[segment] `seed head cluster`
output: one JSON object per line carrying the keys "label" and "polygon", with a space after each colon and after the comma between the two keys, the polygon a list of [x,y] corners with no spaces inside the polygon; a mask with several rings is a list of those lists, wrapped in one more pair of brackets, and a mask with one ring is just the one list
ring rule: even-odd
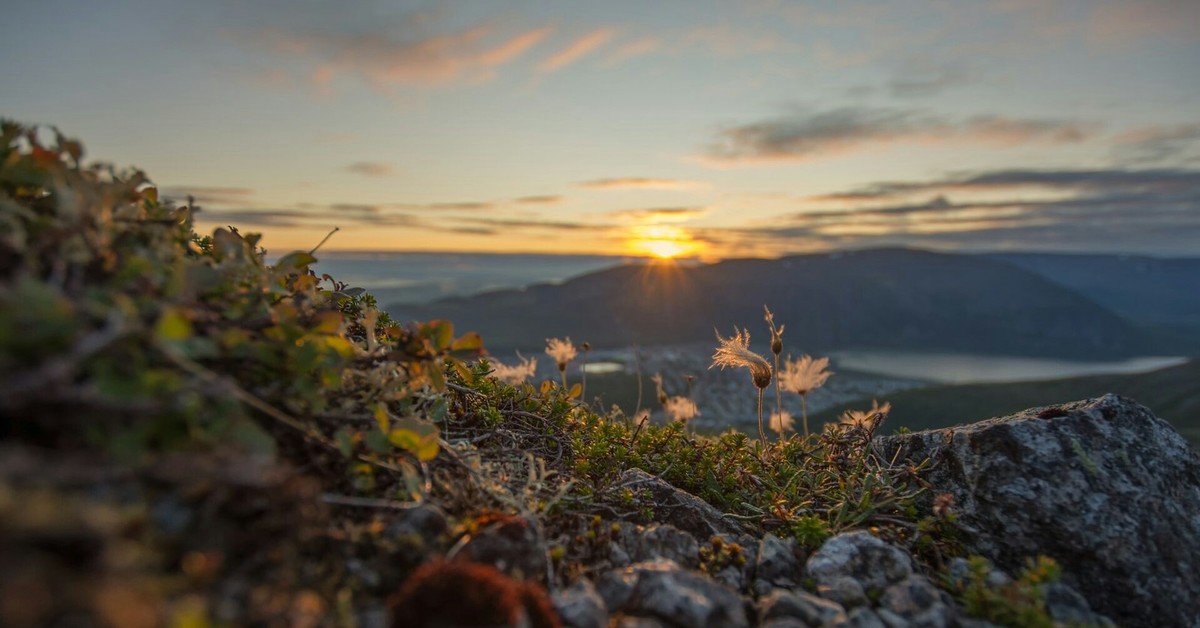
{"label": "seed head cluster", "polygon": [[779,374],[780,382],[783,388],[801,395],[805,395],[824,384],[833,373],[828,370],[829,362],[829,357],[813,358],[808,355],[804,355],[799,358],[785,362]]}
{"label": "seed head cluster", "polygon": [[754,385],[761,390],[768,387],[772,378],[772,369],[770,363],[762,356],[749,349],[750,336],[747,330],[737,330],[735,326],[735,335],[730,338],[724,338],[718,333],[716,334],[719,344],[712,358],[713,362],[710,367],[719,366],[723,369],[727,367],[745,367],[750,371]]}
{"label": "seed head cluster", "polygon": [[565,372],[568,363],[575,359],[578,355],[577,350],[568,336],[565,340],[557,338],[547,339],[547,346],[544,352],[555,360],[557,367],[560,372]]}

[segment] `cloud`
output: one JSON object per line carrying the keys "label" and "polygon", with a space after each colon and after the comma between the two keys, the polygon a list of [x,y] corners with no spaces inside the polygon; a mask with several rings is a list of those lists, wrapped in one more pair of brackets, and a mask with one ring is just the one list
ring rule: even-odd
{"label": "cloud", "polygon": [[[1195,242],[1200,241],[1200,170],[1164,169],[1138,170],[1117,168],[1097,170],[1001,170],[954,176],[932,181],[886,182],[819,198],[861,202],[851,207],[814,209],[777,217],[769,226],[733,230],[739,237],[781,243],[831,247],[897,245],[996,250],[1010,249],[1131,251],[1164,254],[1194,254]],[[921,201],[900,200],[918,194],[928,195]]]}
{"label": "cloud", "polygon": [[339,31],[337,27],[315,24],[306,29],[275,26],[236,33],[235,37],[247,45],[267,49],[275,54],[295,59],[307,64],[312,82],[320,88],[341,76],[357,77],[373,87],[384,90],[406,85],[437,85],[490,79],[498,68],[512,61],[544,39],[552,30],[548,27],[531,28],[518,32],[503,32],[493,23],[484,23],[453,31],[440,33],[425,33],[427,18],[416,16],[406,21],[400,28],[377,27],[349,32]]}
{"label": "cloud", "polygon": [[604,215],[617,220],[626,221],[631,220],[641,222],[658,223],[681,222],[702,216],[707,213],[707,209],[703,207],[663,207],[661,208],[648,208],[621,210],[608,212]]}
{"label": "cloud", "polygon": [[251,188],[178,185],[161,188],[160,193],[164,198],[182,202],[191,197],[197,204],[217,204],[244,203],[255,193]]}
{"label": "cloud", "polygon": [[932,113],[926,110],[858,107],[843,107],[824,111],[802,111],[754,123],[727,128],[719,132],[716,142],[708,147],[706,158],[718,164],[811,160],[864,149],[882,144],[905,142],[936,143],[955,141],[1006,144],[1079,142],[1091,134],[1091,126],[1078,121],[1063,119],[1023,119],[989,115],[958,119]]}
{"label": "cloud", "polygon": [[903,75],[892,79],[887,83],[887,89],[894,97],[905,98],[925,97],[937,95],[949,88],[969,83],[970,74],[964,65],[958,64],[945,64],[939,66],[929,67],[911,68],[903,72]]}
{"label": "cloud", "polygon": [[701,182],[675,179],[635,177],[624,177],[622,178],[605,178],[578,182],[573,185],[580,188],[611,190],[636,189],[681,190],[694,189],[707,186]]}
{"label": "cloud", "polygon": [[664,45],[662,41],[656,37],[643,37],[633,41],[627,42],[618,47],[606,56],[605,61],[606,65],[613,66],[634,58],[640,57],[651,54],[662,49]]}
{"label": "cloud", "polygon": [[437,211],[478,211],[493,208],[494,204],[490,202],[477,202],[470,201],[466,202],[448,202],[432,203],[412,207]]}
{"label": "cloud", "polygon": [[615,30],[608,28],[598,28],[579,37],[561,49],[544,60],[539,66],[539,70],[543,72],[555,72],[571,64],[607,43],[615,34]]}
{"label": "cloud", "polygon": [[862,201],[873,200],[888,201],[916,194],[943,194],[966,191],[985,192],[1039,189],[1077,194],[1106,194],[1122,192],[1129,194],[1167,194],[1190,193],[1200,188],[1200,171],[1183,169],[1111,169],[1064,170],[1008,169],[955,175],[931,181],[909,182],[878,182],[840,192],[818,196],[808,197],[807,201]]}
{"label": "cloud", "polygon": [[556,204],[563,201],[564,197],[556,195],[533,195],[531,196],[526,196],[513,199],[513,203],[524,204]]}
{"label": "cloud", "polygon": [[380,213],[380,207],[375,205],[347,203],[336,203],[329,206],[330,209],[339,212],[345,212],[355,214],[373,215]]}
{"label": "cloud", "polygon": [[381,162],[358,161],[353,163],[346,167],[346,171],[356,174],[372,177],[383,177],[388,176],[394,173],[394,169],[392,165]]}
{"label": "cloud", "polygon": [[1116,136],[1116,149],[1118,157],[1122,163],[1133,164],[1141,164],[1171,162],[1181,162],[1188,163],[1200,160],[1200,123],[1194,123],[1171,126],[1152,126],[1133,129]]}

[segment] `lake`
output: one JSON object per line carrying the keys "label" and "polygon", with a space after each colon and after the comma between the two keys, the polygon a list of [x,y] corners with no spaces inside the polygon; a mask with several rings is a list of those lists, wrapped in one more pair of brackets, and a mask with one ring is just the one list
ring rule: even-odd
{"label": "lake", "polygon": [[1184,357],[1140,357],[1116,361],[1092,362],[1009,356],[989,356],[965,354],[897,352],[869,350],[846,350],[832,353],[832,358],[836,367],[886,376],[922,379],[944,384],[987,383],[1005,383],[1056,379],[1089,375],[1142,373],[1185,363],[1189,359]]}

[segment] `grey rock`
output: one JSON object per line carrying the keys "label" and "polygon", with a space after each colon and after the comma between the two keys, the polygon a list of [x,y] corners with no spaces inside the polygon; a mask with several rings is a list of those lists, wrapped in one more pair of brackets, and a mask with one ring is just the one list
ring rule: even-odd
{"label": "grey rock", "polygon": [[848,609],[865,605],[869,602],[861,584],[856,580],[847,576],[833,578],[817,586],[817,594],[821,597],[835,602]]}
{"label": "grey rock", "polygon": [[446,514],[437,506],[433,504],[423,504],[413,508],[400,511],[387,527],[387,533],[394,537],[406,535],[415,535],[427,539],[433,539],[446,533],[450,529]]}
{"label": "grey rock", "polygon": [[564,626],[571,628],[605,628],[608,623],[608,613],[603,600],[597,592],[595,587],[588,579],[581,579],[569,588],[556,592],[551,596],[553,604]]}
{"label": "grey rock", "polygon": [[480,531],[463,546],[462,554],[475,562],[491,564],[501,571],[517,578],[544,581],[547,573],[547,559],[545,546],[541,540],[537,520],[530,518],[513,518],[495,523]]}
{"label": "grey rock", "polygon": [[926,478],[936,493],[948,492],[956,498],[959,521],[973,530],[966,538],[970,550],[990,558],[1002,568],[1014,573],[1028,556],[1050,555],[1063,567],[1065,582],[1084,594],[1091,607],[1127,626],[1200,625],[1200,470],[1200,457],[1171,426],[1134,401],[1113,395],[1041,410],[1035,409],[962,427],[880,437],[875,444],[885,458],[932,459]]}
{"label": "grey rock", "polygon": [[879,605],[905,618],[913,618],[937,606],[952,606],[953,601],[948,595],[941,591],[927,578],[921,575],[913,574],[904,580],[890,586],[879,600]]}
{"label": "grey rock", "polygon": [[667,558],[690,570],[700,567],[700,544],[696,544],[696,538],[674,526],[656,525],[645,528],[637,533],[631,546],[626,546],[626,550],[631,549],[630,555],[635,562],[651,561],[655,558]]}
{"label": "grey rock", "polygon": [[724,517],[723,513],[708,503],[640,469],[635,468],[624,471],[620,479],[621,484],[635,490],[648,490],[654,503],[655,521],[672,525],[700,539],[707,539],[716,534],[741,534],[745,532],[738,523]]}
{"label": "grey rock", "polygon": [[668,628],[668,625],[653,618],[646,617],[624,616],[616,623],[617,628]]}
{"label": "grey rock", "polygon": [[799,619],[792,617],[779,617],[766,620],[759,624],[759,628],[809,628],[809,624]]}
{"label": "grey rock", "polygon": [[783,589],[775,589],[759,600],[759,618],[765,620],[779,618],[795,618],[809,626],[831,625],[845,622],[847,618],[843,608],[836,603],[801,591],[791,591]]}
{"label": "grey rock", "polygon": [[711,580],[701,573],[683,569],[676,563],[665,558],[636,564],[604,574],[597,583],[597,590],[610,612],[618,612],[641,617],[651,617],[671,626],[688,627],[736,628],[749,625],[741,597],[733,591]]}
{"label": "grey rock", "polygon": [[1073,624],[1099,626],[1110,626],[1114,625],[1111,619],[1092,611],[1086,599],[1071,587],[1060,582],[1046,584],[1045,591],[1046,611],[1054,621],[1067,624]]}
{"label": "grey rock", "polygon": [[792,588],[796,585],[802,573],[800,564],[796,557],[795,543],[792,539],[784,540],[768,532],[763,538],[759,545],[755,577],[757,587],[759,582],[769,584],[772,588],[777,587]]}
{"label": "grey rock", "polygon": [[883,624],[888,628],[908,628],[910,624],[909,620],[885,608],[879,608],[874,611]]}
{"label": "grey rock", "polygon": [[[970,582],[971,570],[969,562],[966,558],[956,557],[949,562],[947,569],[951,583],[956,586],[964,586]],[[1011,578],[1006,574],[993,566],[991,561],[987,561],[988,569],[986,576],[986,584],[992,588],[1003,587],[1011,582]]]}
{"label": "grey rock", "polygon": [[847,614],[846,621],[840,624],[837,624],[838,628],[888,628],[875,612],[865,607],[851,609]]}
{"label": "grey rock", "polygon": [[819,585],[833,586],[838,578],[848,577],[858,582],[866,593],[881,592],[893,583],[902,580],[912,573],[911,558],[903,551],[881,540],[865,531],[854,531],[838,535],[826,541],[807,561],[807,572]]}

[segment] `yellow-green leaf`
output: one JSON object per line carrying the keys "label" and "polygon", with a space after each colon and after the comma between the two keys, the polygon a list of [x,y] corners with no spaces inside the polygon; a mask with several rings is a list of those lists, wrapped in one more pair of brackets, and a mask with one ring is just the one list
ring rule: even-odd
{"label": "yellow-green leaf", "polygon": [[169,308],[164,311],[157,324],[155,330],[156,336],[162,340],[171,341],[181,341],[190,338],[193,333],[191,321],[181,312],[174,308]]}

